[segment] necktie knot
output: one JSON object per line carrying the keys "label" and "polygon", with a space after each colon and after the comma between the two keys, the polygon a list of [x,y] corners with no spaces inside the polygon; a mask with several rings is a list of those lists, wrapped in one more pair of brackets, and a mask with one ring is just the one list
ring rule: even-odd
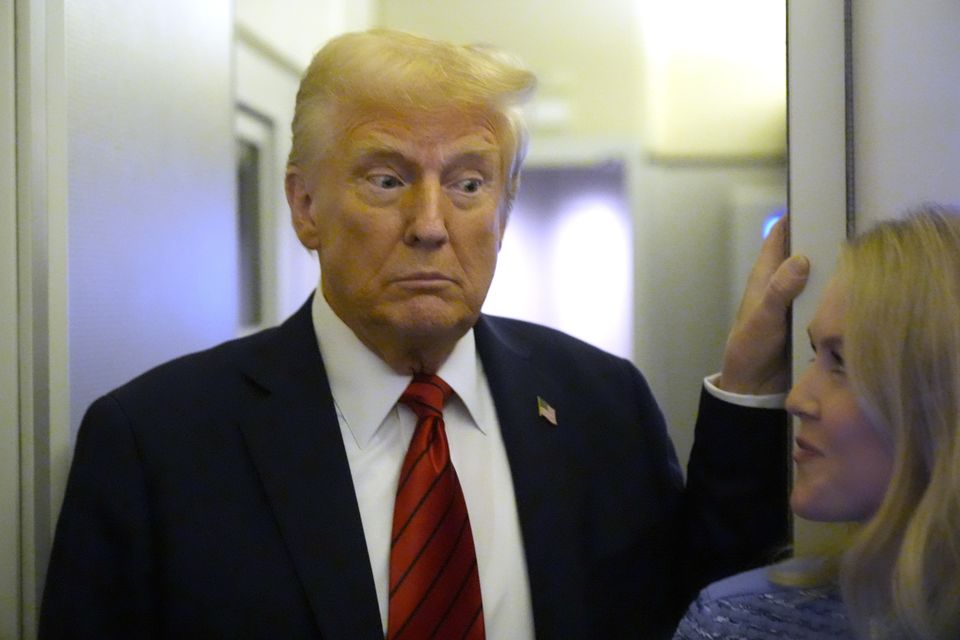
{"label": "necktie knot", "polygon": [[400,398],[400,402],[410,407],[420,420],[430,416],[441,416],[444,403],[453,394],[450,386],[438,376],[425,374],[415,374],[411,382]]}
{"label": "necktie knot", "polygon": [[417,374],[399,401],[409,406],[419,418],[401,469],[393,514],[387,639],[392,640],[418,640],[422,638],[460,638],[464,640],[482,640],[485,635],[477,559],[463,491],[449,454],[442,413],[443,404],[452,394],[451,388],[438,376]]}

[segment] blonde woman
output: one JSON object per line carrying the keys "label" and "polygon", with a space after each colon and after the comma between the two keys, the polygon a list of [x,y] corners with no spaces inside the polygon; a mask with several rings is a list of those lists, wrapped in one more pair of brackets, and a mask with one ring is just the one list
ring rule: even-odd
{"label": "blonde woman", "polygon": [[812,520],[856,523],[842,552],[743,573],[709,586],[691,606],[677,630],[675,640],[714,638],[843,638],[949,640],[960,638],[960,307],[960,209],[929,204],[900,220],[885,221],[845,246],[838,269],[825,292],[809,330],[814,358],[787,398],[787,409],[799,419],[794,458],[798,469],[790,503],[795,514]]}

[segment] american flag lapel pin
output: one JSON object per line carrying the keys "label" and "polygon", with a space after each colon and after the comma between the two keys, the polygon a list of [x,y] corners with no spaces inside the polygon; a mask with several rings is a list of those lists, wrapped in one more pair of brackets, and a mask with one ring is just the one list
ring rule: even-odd
{"label": "american flag lapel pin", "polygon": [[540,396],[537,396],[537,401],[538,415],[548,421],[552,426],[557,426],[557,419],[556,410]]}

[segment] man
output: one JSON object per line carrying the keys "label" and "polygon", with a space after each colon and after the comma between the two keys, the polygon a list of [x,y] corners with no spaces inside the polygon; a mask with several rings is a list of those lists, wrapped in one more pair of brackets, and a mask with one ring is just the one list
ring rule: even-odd
{"label": "man", "polygon": [[[94,402],[83,421],[51,559],[41,619],[41,637],[326,638],[649,638],[668,633],[698,585],[765,560],[764,551],[786,541],[786,443],[782,412],[739,407],[705,395],[686,489],[660,413],[642,376],[631,364],[550,329],[480,315],[518,182],[526,135],[517,109],[535,85],[533,75],[486,49],[454,46],[387,31],[335,38],[314,58],[298,93],[286,192],[300,241],[319,255],[321,276],[317,294],[282,326],[162,365]],[[740,392],[779,391],[784,385],[782,361],[786,306],[803,285],[803,272],[792,276],[773,241],[766,248],[728,348],[721,385]]]}

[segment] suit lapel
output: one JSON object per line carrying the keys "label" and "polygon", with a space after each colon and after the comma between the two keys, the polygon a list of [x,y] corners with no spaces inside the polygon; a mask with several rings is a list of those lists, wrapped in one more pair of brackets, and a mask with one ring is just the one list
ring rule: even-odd
{"label": "suit lapel", "polygon": [[334,405],[313,330],[309,302],[283,324],[244,369],[247,376],[262,392],[240,427],[289,554],[295,566],[322,635],[327,638],[383,638],[375,589],[357,503]]}
{"label": "suit lapel", "polygon": [[[584,603],[583,548],[582,483],[577,482],[575,466],[569,455],[569,441],[564,424],[564,403],[567,395],[555,376],[547,376],[533,364],[528,347],[502,331],[488,318],[482,316],[475,329],[477,347],[495,404],[511,469],[528,570],[537,637],[587,637]],[[557,411],[557,427],[537,413],[537,396],[549,402]]]}
{"label": "suit lapel", "polygon": [[[240,428],[322,635],[329,638],[383,638],[378,607],[361,520],[336,414],[314,334],[309,301],[275,332],[242,370],[260,392]],[[586,637],[583,547],[582,484],[577,481],[564,426],[566,392],[553,376],[546,376],[533,364],[527,347],[482,316],[475,329],[478,350],[493,396],[510,465],[526,557],[537,637]],[[536,412],[538,395],[557,409],[558,426],[553,426]]]}

